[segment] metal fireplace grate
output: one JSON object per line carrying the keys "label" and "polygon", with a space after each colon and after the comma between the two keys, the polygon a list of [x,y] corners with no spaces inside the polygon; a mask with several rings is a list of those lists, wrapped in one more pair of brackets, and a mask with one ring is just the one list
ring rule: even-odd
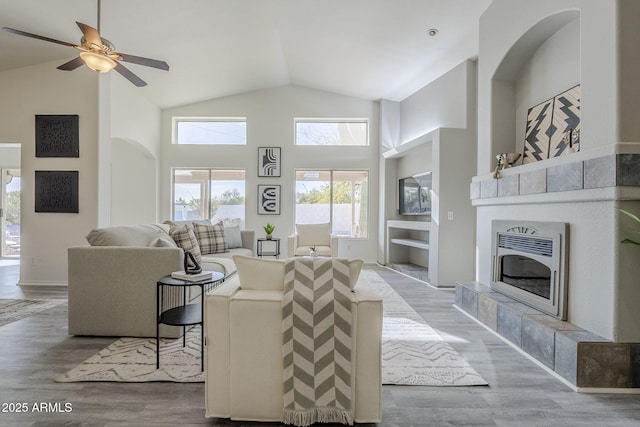
{"label": "metal fireplace grate", "polygon": [[553,256],[553,241],[550,239],[535,237],[528,235],[516,235],[499,233],[498,238],[499,239],[498,244],[500,248],[508,249],[536,255],[546,256],[550,257]]}

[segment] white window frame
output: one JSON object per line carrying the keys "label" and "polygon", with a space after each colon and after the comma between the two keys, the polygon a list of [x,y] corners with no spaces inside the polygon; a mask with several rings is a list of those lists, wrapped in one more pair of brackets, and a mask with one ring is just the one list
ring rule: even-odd
{"label": "white window frame", "polygon": [[[242,146],[247,145],[247,117],[184,117],[174,116],[172,119],[172,144],[179,145],[193,145],[216,146],[226,145],[229,146]],[[208,122],[231,123],[244,123],[245,127],[244,144],[237,144],[219,143],[212,141],[209,143],[196,144],[184,143],[179,143],[178,128],[178,122]]]}

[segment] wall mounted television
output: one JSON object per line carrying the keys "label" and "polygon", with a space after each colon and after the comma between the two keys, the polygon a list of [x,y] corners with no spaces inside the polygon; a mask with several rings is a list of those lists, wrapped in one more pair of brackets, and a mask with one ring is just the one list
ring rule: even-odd
{"label": "wall mounted television", "polygon": [[399,179],[399,189],[398,193],[399,199],[399,215],[431,215],[431,199],[430,192],[432,188],[432,172],[426,172],[412,176]]}

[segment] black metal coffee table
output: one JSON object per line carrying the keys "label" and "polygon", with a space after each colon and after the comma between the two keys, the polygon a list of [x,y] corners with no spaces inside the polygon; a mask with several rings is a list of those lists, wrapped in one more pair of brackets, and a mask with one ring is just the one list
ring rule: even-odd
{"label": "black metal coffee table", "polygon": [[[156,367],[159,368],[160,360],[160,324],[183,326],[183,347],[186,346],[186,326],[201,325],[201,370],[204,370],[204,294],[222,283],[225,278],[224,274],[217,272],[212,272],[212,277],[198,281],[193,281],[177,279],[166,275],[157,281],[157,298],[156,302],[157,312],[156,339]],[[189,303],[187,296],[187,289],[195,286],[200,288],[199,303]]]}

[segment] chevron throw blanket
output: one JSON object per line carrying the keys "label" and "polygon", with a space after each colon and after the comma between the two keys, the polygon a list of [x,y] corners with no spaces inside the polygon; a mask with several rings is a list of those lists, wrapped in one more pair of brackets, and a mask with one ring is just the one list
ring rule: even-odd
{"label": "chevron throw blanket", "polygon": [[286,261],[284,293],[282,305],[283,313],[284,403],[282,423],[298,426],[308,426],[316,422],[354,424],[351,397],[351,290],[349,284],[349,260],[333,258],[294,258]]}

